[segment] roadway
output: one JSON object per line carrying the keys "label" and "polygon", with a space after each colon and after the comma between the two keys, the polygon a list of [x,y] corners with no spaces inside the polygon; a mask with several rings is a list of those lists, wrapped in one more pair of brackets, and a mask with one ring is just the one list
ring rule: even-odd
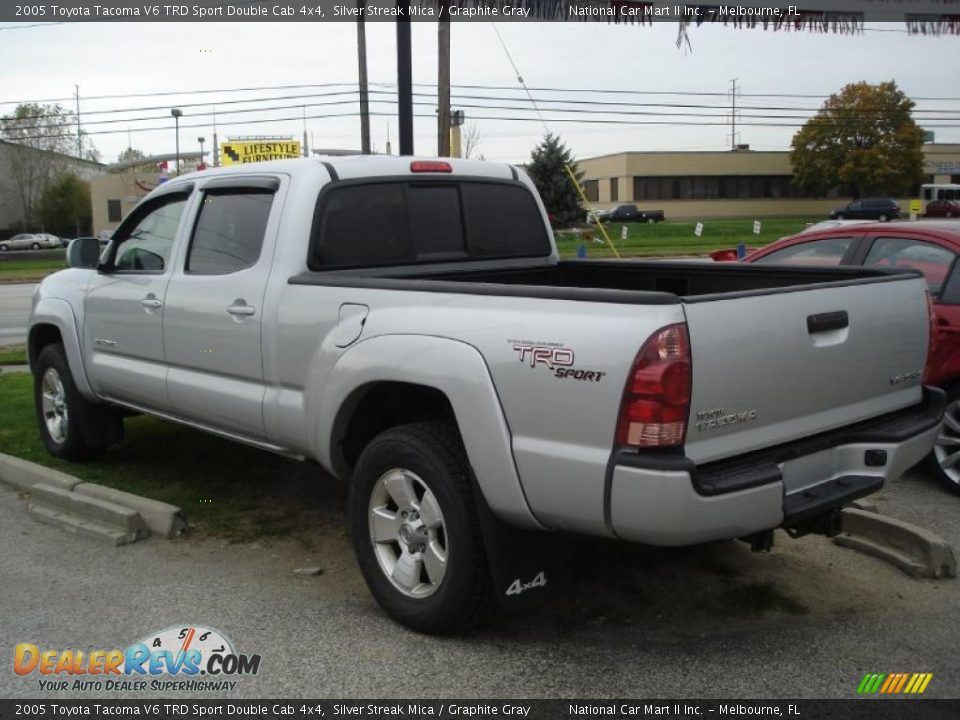
{"label": "roadway", "polygon": [[[866,672],[933,672],[925,697],[959,697],[960,581],[914,580],[892,566],[814,536],[792,541],[779,532],[773,552],[753,554],[744,543],[732,541],[684,549],[658,549],[563,535],[553,537],[555,557],[567,567],[567,577],[552,577],[553,596],[546,604],[517,615],[499,617],[464,637],[437,638],[415,635],[387,619],[371,599],[356,568],[342,517],[346,502],[344,486],[322,477],[311,478],[312,494],[302,501],[318,509],[317,526],[301,542],[264,540],[240,544],[199,536],[171,542],[154,539],[117,548],[37,522],[27,516],[24,497],[0,484],[0,646],[8,658],[0,679],[0,698],[84,697],[81,691],[41,691],[38,672],[21,678],[9,670],[15,644],[31,642],[45,649],[119,649],[159,629],[203,624],[223,632],[241,653],[263,655],[259,675],[240,679],[231,698],[273,697],[380,698],[676,698],[856,698],[856,688]],[[960,538],[960,499],[943,489],[925,469],[917,467],[873,497],[883,513],[928,527],[956,546]],[[321,566],[325,572],[315,577],[293,574],[303,566]],[[131,697],[131,693],[86,692],[86,697]],[[203,692],[161,692],[165,696],[204,696]],[[290,478],[278,477],[269,480],[282,486]]]}
{"label": "roadway", "polygon": [[0,284],[0,346],[5,346],[25,343],[27,323],[31,307],[31,297],[36,283],[17,283],[15,284]]}

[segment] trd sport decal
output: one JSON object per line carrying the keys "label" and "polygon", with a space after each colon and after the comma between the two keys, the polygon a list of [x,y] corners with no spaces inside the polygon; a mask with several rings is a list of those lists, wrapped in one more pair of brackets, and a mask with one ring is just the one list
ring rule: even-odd
{"label": "trd sport decal", "polygon": [[608,373],[600,371],[575,368],[575,355],[573,350],[556,343],[538,343],[510,340],[520,362],[527,364],[532,368],[544,367],[550,370],[557,379],[570,379],[588,382],[599,382]]}

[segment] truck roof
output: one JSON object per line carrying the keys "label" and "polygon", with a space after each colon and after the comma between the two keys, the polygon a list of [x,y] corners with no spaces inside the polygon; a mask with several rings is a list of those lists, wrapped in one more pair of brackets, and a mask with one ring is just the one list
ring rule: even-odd
{"label": "truck roof", "polygon": [[[322,167],[332,166],[341,179],[366,178],[382,176],[428,175],[444,177],[470,176],[509,179],[516,177],[516,172],[509,164],[467,159],[417,156],[363,155],[345,156],[322,156],[241,164],[234,164],[180,175],[177,180],[199,179],[204,177],[264,173],[282,173],[291,175],[310,174]],[[421,172],[416,174],[410,170],[413,162],[446,162],[454,169],[452,173]]]}

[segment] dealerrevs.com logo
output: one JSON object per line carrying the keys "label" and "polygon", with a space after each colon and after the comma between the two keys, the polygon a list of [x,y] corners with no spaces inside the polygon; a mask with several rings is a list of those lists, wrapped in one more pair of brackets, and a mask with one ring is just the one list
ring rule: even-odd
{"label": "dealerrevs.com logo", "polygon": [[196,625],[184,625],[171,627],[149,635],[122,650],[65,650],[42,648],[32,643],[19,643],[14,650],[14,673],[25,678],[36,678],[40,691],[94,691],[98,692],[177,691],[231,691],[238,685],[237,677],[254,676],[259,672],[261,660],[260,654],[238,654],[229,639],[217,630]]}

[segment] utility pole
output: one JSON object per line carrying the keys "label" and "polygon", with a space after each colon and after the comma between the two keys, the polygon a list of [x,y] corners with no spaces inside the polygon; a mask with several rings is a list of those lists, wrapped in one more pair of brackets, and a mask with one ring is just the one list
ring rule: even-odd
{"label": "utility pole", "polygon": [[365,30],[365,20],[364,16],[366,4],[366,0],[357,0],[358,15],[357,24],[358,70],[361,130],[361,152],[366,155],[371,153],[370,140],[370,125],[366,45]]}
{"label": "utility pole", "polygon": [[306,111],[305,104],[302,108],[303,114],[303,136],[302,157],[309,157],[309,151],[307,139],[307,128]]}
{"label": "utility pole", "polygon": [[449,7],[445,3],[441,8],[441,18],[438,23],[438,157],[450,157],[450,30]]}
{"label": "utility pole", "polygon": [[407,7],[402,4],[405,0],[396,0],[396,7],[398,11],[403,13],[396,22],[398,95],[399,156],[409,156],[414,154],[413,131],[412,72],[411,31],[410,19],[407,14]]}
{"label": "utility pole", "polygon": [[82,142],[80,114],[80,107],[79,86],[75,84],[76,117],[77,129],[77,157],[82,159]]}
{"label": "utility pole", "polygon": [[216,120],[216,109],[214,105],[212,108],[213,118],[213,167],[219,167],[219,147]]}
{"label": "utility pole", "polygon": [[732,112],[731,113],[731,125],[732,129],[731,134],[731,150],[736,150],[737,141],[736,132],[736,110],[737,82],[738,78],[734,78],[731,82]]}

